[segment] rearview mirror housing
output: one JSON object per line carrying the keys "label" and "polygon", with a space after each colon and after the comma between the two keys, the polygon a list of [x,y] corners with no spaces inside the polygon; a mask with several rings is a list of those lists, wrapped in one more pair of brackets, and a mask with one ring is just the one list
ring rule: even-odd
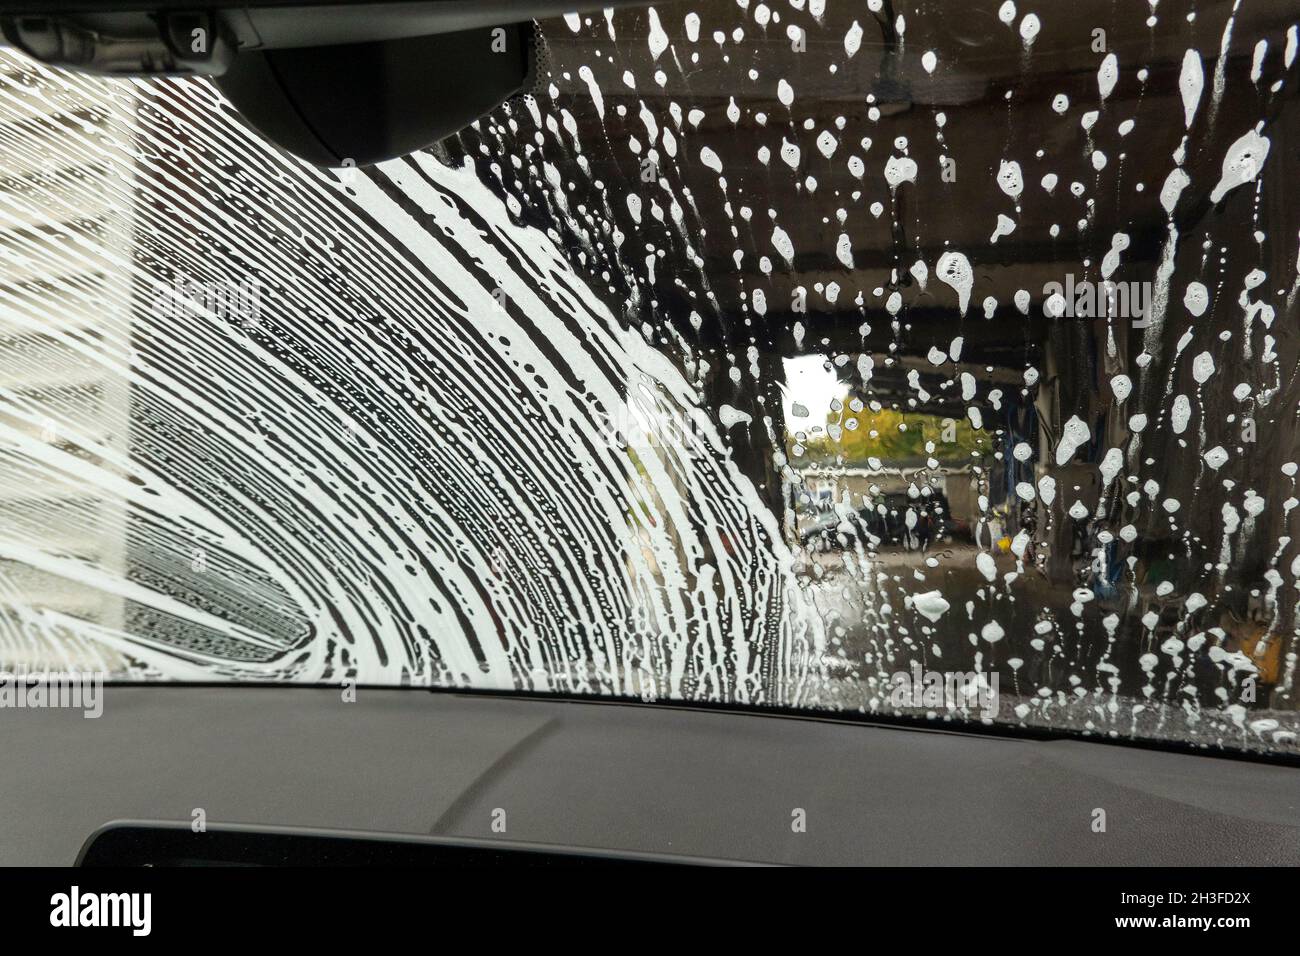
{"label": "rearview mirror housing", "polygon": [[512,97],[533,89],[540,34],[531,23],[510,25],[368,43],[246,52],[240,54],[215,83],[251,125],[288,151],[316,165],[330,167],[367,165],[422,149],[460,130]]}
{"label": "rearview mirror housing", "polygon": [[[47,64],[85,72],[129,77],[208,76],[252,126],[287,151],[320,167],[363,166],[414,152],[457,132],[512,97],[532,91],[545,43],[533,20],[584,6],[582,0],[241,0],[211,0],[198,12],[188,0],[0,0],[0,31],[6,43]],[[588,6],[630,6],[649,0],[586,0]]]}

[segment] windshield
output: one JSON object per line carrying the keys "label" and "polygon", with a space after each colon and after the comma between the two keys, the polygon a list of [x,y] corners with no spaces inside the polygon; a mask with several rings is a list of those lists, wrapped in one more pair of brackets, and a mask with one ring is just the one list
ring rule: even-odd
{"label": "windshield", "polygon": [[266,143],[205,80],[115,81],[61,72],[6,53],[0,81],[0,657],[5,670],[99,670],[116,680],[349,682],[710,702],[1075,732],[1294,755],[1296,751],[1297,505],[1298,209],[1286,192],[1298,173],[1284,130],[1296,124],[1297,8],[1282,2],[691,2],[547,20],[538,88],[433,149],[367,169],[316,170]]}

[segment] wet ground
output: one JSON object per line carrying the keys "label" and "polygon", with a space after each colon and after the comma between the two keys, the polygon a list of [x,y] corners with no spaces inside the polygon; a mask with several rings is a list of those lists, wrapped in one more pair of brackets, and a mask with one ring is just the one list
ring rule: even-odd
{"label": "wet ground", "polygon": [[[1269,709],[1267,699],[1242,703],[1240,678],[1234,681],[1205,654],[1188,654],[1177,664],[1157,647],[1160,642],[1141,624],[1141,610],[1127,607],[1128,591],[1107,602],[1096,597],[1076,603],[1073,584],[1053,584],[1042,570],[1019,563],[1013,553],[994,554],[995,581],[990,582],[975,562],[979,549],[970,542],[945,541],[928,551],[891,549],[871,554],[831,551],[814,555],[800,568],[828,630],[823,701],[844,709],[892,713],[890,677],[919,665],[922,672],[980,671],[997,675],[997,721],[1117,736],[1184,740],[1236,748],[1295,750],[1300,713]],[[908,604],[919,595],[938,590],[949,607],[932,622]],[[928,708],[934,719],[979,719],[979,713]],[[1141,657],[1157,653],[1158,664],[1148,673],[1142,669]]]}

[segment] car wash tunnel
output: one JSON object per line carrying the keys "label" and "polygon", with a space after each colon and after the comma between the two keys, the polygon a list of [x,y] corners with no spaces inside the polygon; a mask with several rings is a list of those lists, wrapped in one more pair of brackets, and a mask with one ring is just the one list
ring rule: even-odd
{"label": "car wash tunnel", "polygon": [[[361,161],[333,167],[256,92],[276,74],[227,45],[234,74],[109,83],[5,53],[13,247],[1,310],[15,396],[0,407],[7,457],[0,658],[83,663],[134,679],[339,681],[763,705],[906,717],[889,688],[898,672],[957,669],[999,682],[998,722],[1092,732],[1295,748],[1297,387],[1300,212],[1285,192],[1295,178],[1297,25],[1271,3],[968,2],[953,16],[940,1],[702,0],[557,15],[500,35],[519,42],[474,99],[422,116],[429,83],[402,90],[398,147],[372,108],[355,124],[342,115],[392,91],[381,84],[340,100],[330,135],[362,140]],[[355,58],[356,78],[422,75],[430,43],[473,60],[468,33],[402,38],[404,56]],[[326,45],[265,53],[284,70],[350,54]],[[510,98],[428,150],[410,144],[450,123]],[[104,206],[97,220],[76,208],[83,192]],[[334,109],[315,85],[286,90]],[[38,481],[62,491],[34,501],[24,490]]]}
{"label": "car wash tunnel", "polygon": [[[1237,12],[1159,9],[1191,21],[1195,45],[1150,30],[1146,5],[1054,7],[1050,34],[1010,3],[917,22],[889,4],[763,7],[721,2],[549,24],[545,116],[519,108],[462,135],[452,147],[521,207],[524,220],[554,233],[610,309],[677,364],[725,432],[731,456],[771,510],[830,627],[824,662],[864,681],[897,652],[991,661],[1009,683],[1068,695],[1083,681],[1136,694],[1154,679],[1142,660],[1162,645],[1267,657],[1271,683],[1289,656],[1295,604],[1290,562],[1291,502],[1261,500],[1251,486],[1262,474],[1296,473],[1296,206],[1284,197],[1296,161],[1285,128],[1296,121],[1270,91],[1291,52],[1228,43],[1229,34],[1282,37],[1290,26],[1261,3]],[[1223,701],[1238,674],[1192,666],[1173,684],[1170,700]],[[952,611],[898,631],[931,593]],[[999,606],[993,629],[967,618],[967,601]],[[1038,652],[1009,653],[996,636],[1027,632]],[[531,157],[523,168],[500,160],[505,152]]]}

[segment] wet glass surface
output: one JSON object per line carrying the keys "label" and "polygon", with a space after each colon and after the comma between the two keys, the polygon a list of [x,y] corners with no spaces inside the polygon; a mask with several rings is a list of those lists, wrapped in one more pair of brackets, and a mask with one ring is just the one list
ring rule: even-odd
{"label": "wet glass surface", "polygon": [[545,21],[548,64],[537,89],[435,149],[366,170],[315,171],[263,142],[205,82],[119,83],[66,75],[8,56],[0,83],[0,657],[8,668],[98,668],[120,679],[354,681],[771,705],[1019,725],[1295,754],[1297,381],[1298,211],[1286,192],[1295,175],[1297,6],[1289,3],[743,3],[714,0]]}

